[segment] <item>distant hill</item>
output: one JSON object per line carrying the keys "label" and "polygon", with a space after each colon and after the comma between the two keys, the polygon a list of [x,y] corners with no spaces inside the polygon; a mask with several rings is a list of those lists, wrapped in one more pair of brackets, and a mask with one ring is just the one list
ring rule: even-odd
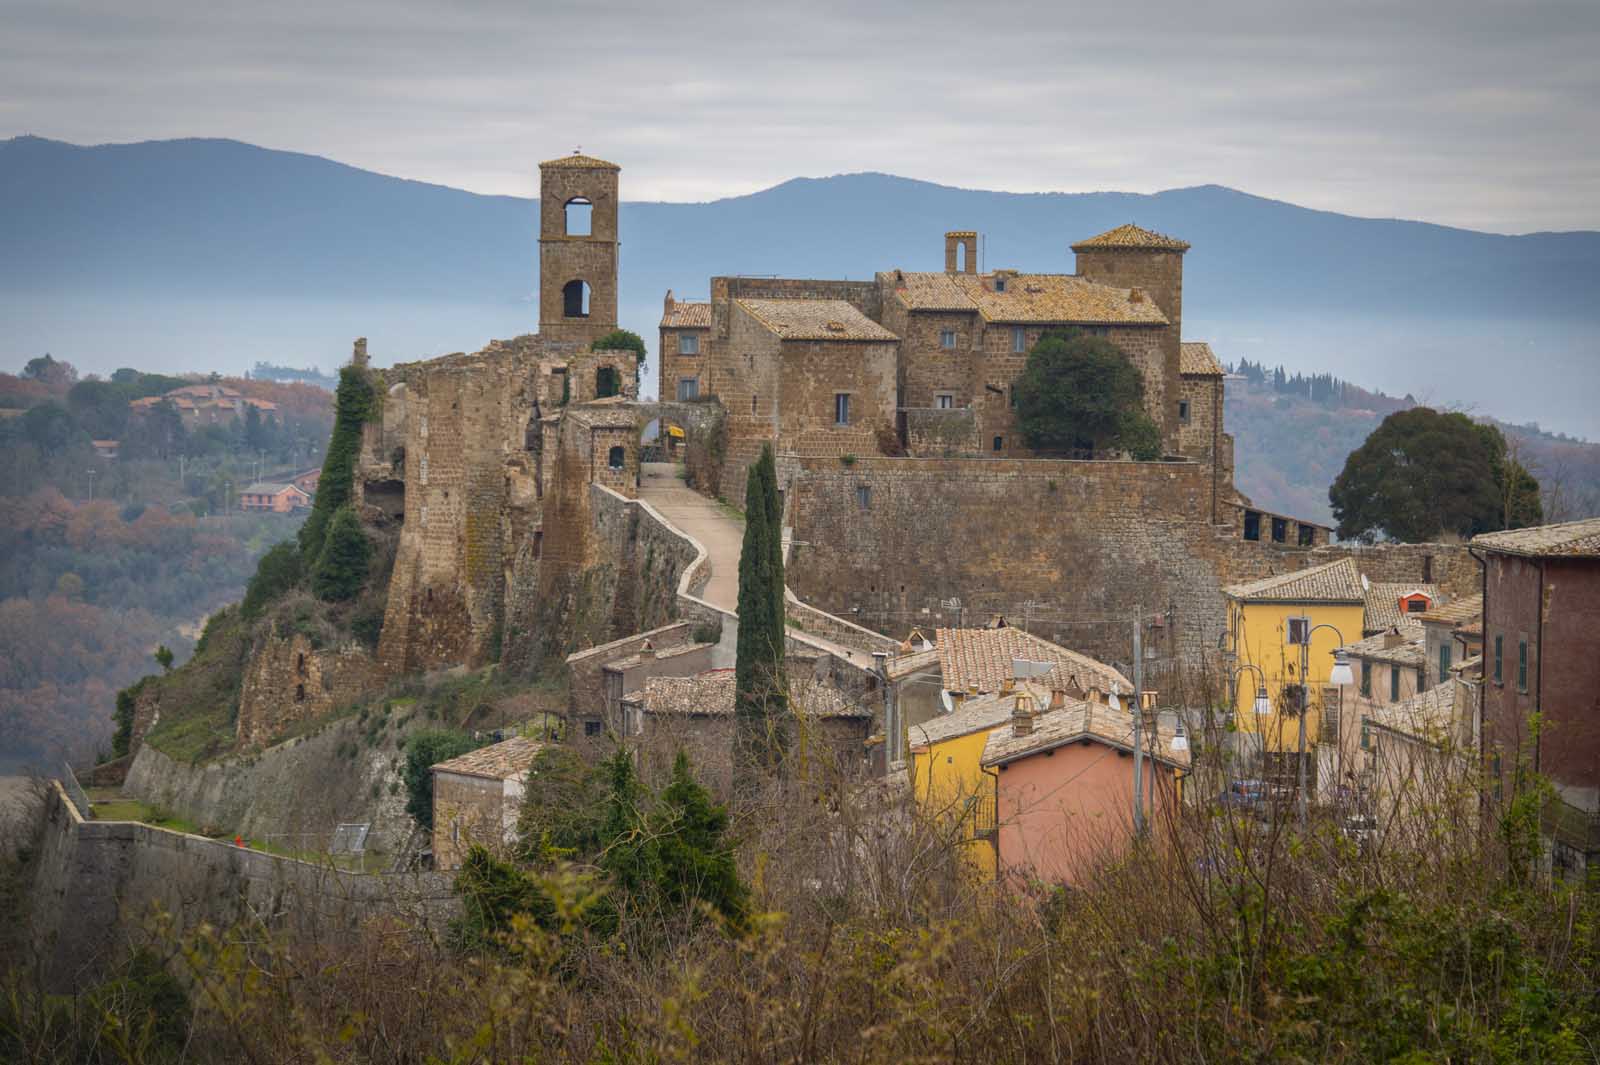
{"label": "distant hill", "polygon": [[[1350,452],[1359,447],[1389,413],[1416,405],[1413,397],[1398,398],[1334,382],[1337,398],[1314,399],[1273,382],[1270,372],[1264,382],[1231,375],[1226,384],[1225,423],[1235,437],[1236,485],[1260,507],[1333,524],[1328,491]],[[1499,427],[1519,460],[1540,480],[1547,521],[1563,521],[1600,516],[1600,445],[1544,431],[1534,424],[1513,425],[1487,417]]]}
{"label": "distant hill", "polygon": [[[1222,355],[1305,368],[1338,366],[1341,375],[1425,399],[1491,406],[1496,414],[1600,436],[1600,417],[1582,397],[1600,392],[1593,339],[1600,321],[1600,233],[1488,234],[1415,222],[1353,218],[1207,185],[1158,193],[1018,194],[957,189],[881,174],[795,179],[752,195],[696,204],[633,202],[623,205],[622,318],[652,342],[662,292],[704,297],[709,275],[731,273],[866,277],[888,267],[937,268],[947,228],[976,228],[985,234],[985,265],[1071,271],[1069,243],[1129,220],[1189,239],[1184,302],[1188,336],[1211,340]],[[0,145],[0,365],[50,351],[89,370],[137,361],[160,370],[202,364],[241,370],[257,359],[288,365],[337,365],[354,335],[369,335],[380,362],[473,348],[490,338],[535,329],[535,212],[532,200],[487,196],[367,172],[324,159],[223,140],[185,140],[85,147],[25,136]],[[1502,373],[1509,357],[1521,372]]]}

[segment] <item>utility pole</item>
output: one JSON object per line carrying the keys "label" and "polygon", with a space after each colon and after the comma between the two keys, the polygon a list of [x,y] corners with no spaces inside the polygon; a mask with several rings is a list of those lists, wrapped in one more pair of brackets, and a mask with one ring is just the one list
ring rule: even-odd
{"label": "utility pole", "polygon": [[89,497],[92,502],[95,498],[94,493],[94,482],[97,472],[95,469],[91,468],[86,471],[89,479]]}
{"label": "utility pole", "polygon": [[887,652],[873,651],[874,670],[882,687],[883,697],[885,739],[885,772],[891,772],[896,763],[904,761],[903,739],[904,733],[900,720],[898,702],[887,672]]}
{"label": "utility pole", "polygon": [[1143,711],[1142,704],[1142,656],[1140,616],[1143,610],[1137,607],[1133,623],[1132,644],[1133,693],[1131,710],[1133,717],[1132,742],[1134,759],[1133,774],[1133,807],[1134,827],[1136,835],[1142,835],[1145,829],[1142,783],[1143,769],[1142,726]]}

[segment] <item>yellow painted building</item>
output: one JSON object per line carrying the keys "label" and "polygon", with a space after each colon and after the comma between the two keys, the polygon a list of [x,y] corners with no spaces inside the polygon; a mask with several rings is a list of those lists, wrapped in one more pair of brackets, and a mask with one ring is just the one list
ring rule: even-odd
{"label": "yellow painted building", "polygon": [[914,798],[923,812],[939,820],[960,820],[962,836],[975,867],[988,878],[995,876],[996,863],[993,839],[996,795],[993,771],[985,772],[980,764],[991,730],[1009,725],[1015,705],[1015,693],[998,692],[966,697],[952,713],[909,728],[910,756],[908,769]]}
{"label": "yellow painted building", "polygon": [[[1241,732],[1258,734],[1263,753],[1296,752],[1300,732],[1296,715],[1285,711],[1297,705],[1301,646],[1290,642],[1291,618],[1308,618],[1311,629],[1308,659],[1309,708],[1306,719],[1307,753],[1312,751],[1319,735],[1321,692],[1328,684],[1336,649],[1358,638],[1363,631],[1365,595],[1361,576],[1352,560],[1342,560],[1223,589],[1228,603],[1228,637],[1235,679],[1235,722]],[[1263,678],[1272,712],[1257,715],[1253,705]]]}

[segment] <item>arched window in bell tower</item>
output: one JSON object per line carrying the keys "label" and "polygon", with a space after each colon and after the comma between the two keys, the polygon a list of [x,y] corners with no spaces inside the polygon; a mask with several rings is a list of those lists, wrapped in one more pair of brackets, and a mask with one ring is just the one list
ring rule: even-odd
{"label": "arched window in bell tower", "polygon": [[563,315],[568,318],[586,318],[590,315],[591,289],[587,282],[580,280],[572,280],[563,287]]}
{"label": "arched window in bell tower", "polygon": [[587,197],[579,196],[566,201],[564,212],[564,227],[566,236],[592,236],[592,220],[593,204]]}

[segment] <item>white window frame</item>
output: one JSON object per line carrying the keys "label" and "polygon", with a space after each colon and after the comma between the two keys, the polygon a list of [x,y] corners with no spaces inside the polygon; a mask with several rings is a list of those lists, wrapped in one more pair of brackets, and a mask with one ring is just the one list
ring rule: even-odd
{"label": "white window frame", "polygon": [[1024,353],[1026,350],[1026,336],[1025,329],[1020,326],[1014,326],[1011,331],[1012,347],[1012,353]]}
{"label": "white window frame", "polygon": [[685,402],[698,398],[698,377],[681,377],[678,381],[678,401]]}
{"label": "white window frame", "polygon": [[849,426],[850,422],[851,393],[834,393],[834,414],[836,426]]}
{"label": "white window frame", "polygon": [[953,350],[956,346],[956,331],[953,329],[942,329],[940,332],[940,347],[945,350]]}
{"label": "white window frame", "polygon": [[700,354],[699,338],[698,334],[689,332],[678,333],[678,354],[696,356]]}
{"label": "white window frame", "polygon": [[955,409],[954,394],[946,392],[935,394],[935,409]]}

